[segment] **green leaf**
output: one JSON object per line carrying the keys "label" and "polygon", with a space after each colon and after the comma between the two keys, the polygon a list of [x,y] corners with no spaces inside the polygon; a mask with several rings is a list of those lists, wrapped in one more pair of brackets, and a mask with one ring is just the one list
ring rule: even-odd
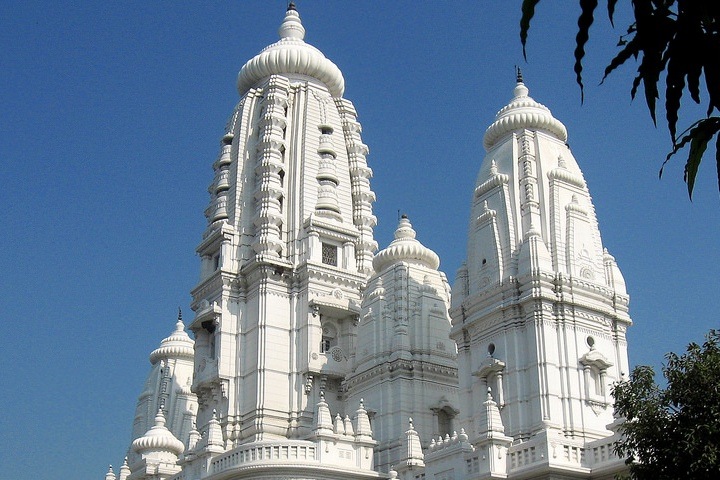
{"label": "green leaf", "polygon": [[697,173],[703,155],[711,138],[720,130],[720,118],[716,118],[714,123],[711,119],[705,119],[700,122],[696,128],[691,131],[689,135],[693,137],[690,144],[690,150],[685,168],[685,180],[687,184],[689,196],[691,200]]}
{"label": "green leaf", "polygon": [[[704,153],[710,140],[720,132],[720,117],[710,117],[696,122],[681,134],[680,140],[674,144],[673,149],[667,156],[660,170],[661,177],[666,163],[680,150],[690,143],[690,149],[684,171],[684,179],[688,188],[688,193],[691,200],[698,170]],[[716,163],[718,162],[718,158],[720,147],[716,151]],[[719,172],[719,188],[720,186],[720,170]],[[720,145],[716,143],[716,147]]]}
{"label": "green leaf", "polygon": [[576,36],[576,47],[574,53],[575,60],[574,69],[576,76],[576,81],[580,87],[581,93],[581,102],[584,102],[584,87],[582,79],[582,61],[585,55],[585,45],[589,38],[589,30],[594,20],[594,11],[598,4],[598,0],[580,0],[581,13],[578,19],[578,32]]}
{"label": "green leaf", "polygon": [[521,6],[522,14],[520,22],[520,37],[523,50],[523,55],[526,61],[527,60],[526,49],[526,43],[530,26],[530,22],[534,15],[535,11],[535,7],[539,2],[541,0],[523,0],[522,7]]}
{"label": "green leaf", "polygon": [[662,178],[665,166],[669,161],[676,153],[687,145],[693,138],[687,133],[692,129],[696,127],[702,120],[700,120],[691,125],[690,127],[680,134],[680,140],[674,143],[672,151],[668,153],[660,169],[659,174],[659,178]]}
{"label": "green leaf", "polygon": [[678,112],[680,108],[681,100],[685,86],[685,77],[684,73],[686,65],[686,61],[682,51],[683,45],[679,42],[672,42],[668,50],[668,56],[670,59],[667,64],[665,105],[666,113],[666,117],[672,141],[675,142],[676,138],[676,127],[678,119]]}
{"label": "green leaf", "polygon": [[624,48],[616,55],[605,69],[603,76],[600,83],[603,83],[610,73],[626,62],[631,56],[637,57],[639,46],[638,41],[634,38],[625,44]]}

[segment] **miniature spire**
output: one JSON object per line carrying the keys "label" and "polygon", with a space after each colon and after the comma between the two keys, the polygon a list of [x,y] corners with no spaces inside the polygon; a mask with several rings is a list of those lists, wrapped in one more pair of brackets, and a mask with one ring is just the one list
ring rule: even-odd
{"label": "miniature spire", "polygon": [[480,418],[478,424],[478,429],[481,436],[491,437],[495,433],[504,434],[505,429],[502,421],[497,403],[493,400],[491,387],[488,387],[486,400],[482,405]]}
{"label": "miniature spire", "polygon": [[344,425],[342,419],[342,418],[338,412],[334,420],[334,433],[338,434],[342,434],[344,431]]}
{"label": "miniature spire", "polygon": [[350,418],[349,415],[346,415],[343,421],[344,427],[344,431],[345,435],[354,436],[354,431],[352,423]]}
{"label": "miniature spire", "polygon": [[196,423],[197,422],[193,421],[191,430],[188,435],[187,447],[186,451],[189,452],[193,451],[202,437],[200,433],[197,429]]}
{"label": "miniature spire", "polygon": [[215,409],[213,409],[212,417],[208,425],[207,444],[207,448],[215,450],[218,449],[221,451],[224,450],[224,444],[221,426],[219,421],[217,417],[217,413]]}
{"label": "miniature spire", "polygon": [[491,161],[490,174],[494,176],[498,174],[498,170],[497,165],[495,159],[492,159]]}
{"label": "miniature spire", "polygon": [[109,468],[107,474],[106,472],[105,480],[116,480],[116,477],[113,471],[112,465],[109,465]]}
{"label": "miniature spire", "polygon": [[127,480],[131,473],[131,471],[128,464],[128,460],[125,456],[123,464],[120,469],[119,474],[118,480]]}
{"label": "miniature spire", "polygon": [[405,461],[408,466],[424,466],[424,457],[418,433],[414,430],[413,421],[411,417],[408,420],[409,428],[406,432],[406,453],[407,455]]}
{"label": "miniature spire", "polygon": [[356,411],[355,420],[355,431],[356,439],[361,440],[372,440],[372,432],[370,423],[369,418],[367,412],[365,408],[363,399],[360,399],[359,407]]}
{"label": "miniature spire", "polygon": [[523,83],[523,76],[520,67],[516,65],[515,67],[516,69],[516,82],[519,84]]}
{"label": "miniature spire", "polygon": [[324,392],[320,391],[320,401],[316,404],[315,423],[315,431],[316,435],[327,434],[333,434],[333,426],[331,414],[328,405],[325,401]]}

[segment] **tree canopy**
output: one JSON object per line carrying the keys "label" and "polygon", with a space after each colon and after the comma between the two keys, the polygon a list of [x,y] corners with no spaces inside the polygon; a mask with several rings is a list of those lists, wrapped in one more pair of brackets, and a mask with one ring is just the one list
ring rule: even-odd
{"label": "tree canopy", "polygon": [[[648,109],[652,120],[656,124],[656,104],[663,74],[665,79],[665,102],[666,120],[673,146],[659,170],[661,177],[666,163],[679,151],[690,145],[683,176],[691,199],[699,166],[711,140],[715,138],[715,155],[719,190],[720,186],[720,116],[712,116],[716,111],[720,111],[720,0],[630,0],[635,20],[629,25],[617,44],[620,50],[607,66],[602,80],[632,57],[638,62],[637,73],[630,90],[633,99],[642,83]],[[584,94],[583,71],[583,60],[598,0],[579,0],[580,10],[574,55],[575,61],[574,68],[582,99]],[[701,93],[705,96],[707,105],[706,117],[697,120],[678,135],[677,123],[683,97],[686,91],[695,103],[701,104]],[[523,0],[520,33],[524,56],[531,21],[540,0]],[[614,25],[615,10],[618,0],[607,0],[607,12],[610,22]]]}
{"label": "tree canopy", "polygon": [[616,414],[625,418],[619,429],[624,437],[614,446],[619,456],[626,457],[632,479],[671,480],[682,478],[703,479],[720,479],[720,331],[710,330],[703,345],[693,343],[688,346],[686,353],[680,356],[671,353],[666,356],[667,364],[662,368],[667,385],[664,389],[655,383],[653,368],[641,365],[634,369],[628,381],[616,384],[613,388]]}

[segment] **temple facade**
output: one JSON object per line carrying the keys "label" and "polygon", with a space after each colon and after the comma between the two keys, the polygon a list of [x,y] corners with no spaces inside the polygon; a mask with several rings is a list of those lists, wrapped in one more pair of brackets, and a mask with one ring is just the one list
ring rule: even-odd
{"label": "temple facade", "polygon": [[207,225],[197,249],[201,261],[199,282],[191,293],[194,315],[186,327],[180,315],[173,332],[150,354],[151,371],[139,398],[127,457],[117,473],[110,467],[105,480],[356,479],[384,478],[449,480],[499,478],[610,479],[625,466],[611,451],[616,435],[610,386],[629,370],[625,330],[630,324],[626,286],[613,257],[604,249],[588,187],[567,143],[566,127],[533,98],[519,73],[511,98],[484,133],[485,154],[471,199],[466,262],[458,271],[452,291],[436,254],[421,243],[407,216],[400,219],[391,245],[379,250],[374,237],[372,174],[355,107],[344,96],[344,79],[338,67],[305,40],[305,28],[291,3],[280,26],[278,39],[241,67],[237,83],[240,99],[224,131],[205,213]]}

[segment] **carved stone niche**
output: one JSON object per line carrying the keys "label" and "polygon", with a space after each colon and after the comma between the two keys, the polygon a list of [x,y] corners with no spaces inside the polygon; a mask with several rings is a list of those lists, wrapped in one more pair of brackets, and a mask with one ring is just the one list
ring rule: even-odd
{"label": "carved stone niche", "polygon": [[505,364],[502,360],[497,359],[492,356],[494,349],[493,345],[491,344],[488,351],[488,355],[477,370],[471,375],[478,377],[484,384],[485,388],[483,391],[491,390],[494,394],[495,400],[499,408],[504,407],[503,373],[505,368]]}
{"label": "carved stone niche", "polygon": [[602,353],[595,349],[594,340],[590,335],[586,342],[591,349],[578,360],[583,369],[584,381],[585,401],[593,410],[597,414],[608,407],[609,403],[607,392],[607,369],[613,365]]}
{"label": "carved stone niche", "polygon": [[429,408],[433,411],[435,432],[433,432],[433,437],[449,435],[452,435],[455,428],[454,422],[455,417],[461,412],[453,406],[444,395],[438,402]]}

